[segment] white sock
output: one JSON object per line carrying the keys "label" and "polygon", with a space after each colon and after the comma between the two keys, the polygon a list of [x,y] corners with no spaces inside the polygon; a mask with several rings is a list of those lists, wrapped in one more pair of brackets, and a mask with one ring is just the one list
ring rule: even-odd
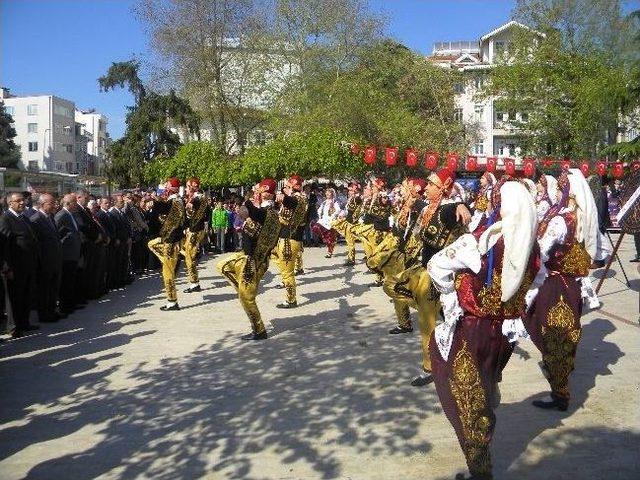
{"label": "white sock", "polygon": [[190,288],[194,288],[199,286],[199,282],[197,283],[190,283]]}
{"label": "white sock", "polygon": [[174,306],[177,305],[177,302],[167,302],[166,307],[169,308]]}

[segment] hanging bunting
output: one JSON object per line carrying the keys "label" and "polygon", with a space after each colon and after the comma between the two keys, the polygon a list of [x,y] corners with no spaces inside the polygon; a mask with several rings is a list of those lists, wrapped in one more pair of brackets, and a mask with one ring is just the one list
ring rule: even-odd
{"label": "hanging bunting", "polygon": [[365,148],[364,155],[364,162],[369,165],[373,165],[375,163],[376,159],[376,147],[372,146],[368,146]]}
{"label": "hanging bunting", "polygon": [[582,173],[585,178],[588,177],[590,170],[590,166],[588,161],[584,160],[580,163],[580,169]]}
{"label": "hanging bunting", "polygon": [[430,170],[434,170],[437,168],[439,159],[439,154],[436,152],[430,152],[426,154],[425,159],[425,167]]}
{"label": "hanging bunting", "polygon": [[560,162],[561,163],[561,167],[563,170],[567,170],[571,168],[571,162],[569,159],[565,159]]}
{"label": "hanging bunting", "polygon": [[525,176],[530,177],[534,177],[536,168],[535,165],[535,160],[532,158],[527,158],[523,160],[524,170],[524,172]]}
{"label": "hanging bunting", "polygon": [[387,147],[385,150],[385,162],[387,167],[393,166],[396,164],[398,151],[398,147]]}
{"label": "hanging bunting", "polygon": [[552,158],[546,158],[541,162],[543,163],[543,167],[548,169],[552,167],[553,163],[554,162]]}
{"label": "hanging bunting", "polygon": [[411,148],[406,150],[405,154],[406,158],[406,165],[410,167],[414,167],[417,165],[418,159],[418,153],[415,149]]}
{"label": "hanging bunting", "polygon": [[496,171],[497,161],[497,157],[487,157],[486,162],[486,171],[493,173]]}
{"label": "hanging bunting", "polygon": [[468,155],[470,156],[467,156],[466,169],[469,171],[475,171],[477,167],[477,157],[472,155]]}
{"label": "hanging bunting", "polygon": [[506,158],[505,157],[504,162],[505,173],[510,176],[514,176],[516,171],[515,164],[515,160],[510,158]]}
{"label": "hanging bunting", "polygon": [[596,161],[596,171],[599,176],[605,176],[607,171],[607,166],[606,162],[602,161],[598,161],[597,163]]}
{"label": "hanging bunting", "polygon": [[446,166],[450,171],[455,172],[457,171],[459,156],[457,153],[447,153],[446,158]]}
{"label": "hanging bunting", "polygon": [[613,166],[612,173],[613,177],[618,179],[623,177],[624,171],[624,167],[622,162],[617,162],[613,164]]}
{"label": "hanging bunting", "polygon": [[359,144],[354,143],[350,145],[350,150],[352,154],[357,155],[361,152]]}

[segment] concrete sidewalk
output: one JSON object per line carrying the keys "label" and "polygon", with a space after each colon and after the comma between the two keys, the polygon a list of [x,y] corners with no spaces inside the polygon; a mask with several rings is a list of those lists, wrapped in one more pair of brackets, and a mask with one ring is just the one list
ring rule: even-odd
{"label": "concrete sidewalk", "polygon": [[[250,329],[233,290],[215,271],[216,256],[201,264],[203,293],[179,294],[181,312],[159,312],[161,280],[155,275],[138,280],[125,291],[113,293],[56,325],[44,324],[39,334],[0,344],[0,479],[193,479],[450,479],[467,469],[453,431],[442,412],[433,386],[420,389],[408,385],[420,361],[419,334],[391,336],[386,331],[394,325],[393,308],[381,289],[367,286],[373,279],[360,262],[353,270],[342,266],[344,247],[338,247],[338,256],[325,260],[323,248],[305,250],[305,275],[299,277],[299,309],[282,311],[274,307],[284,299],[284,291],[272,287],[279,283],[274,265],[266,275],[258,302],[265,318],[274,322],[272,337],[265,342],[242,342],[238,337]],[[624,285],[618,264],[600,292],[604,307],[583,317],[583,336],[572,381],[573,400],[569,412],[542,412],[529,403],[549,388],[537,365],[540,355],[530,342],[520,344],[505,371],[493,450],[496,479],[640,479],[640,427],[638,294],[640,279],[631,258],[634,243],[628,236],[620,253],[631,280],[631,289]],[[182,275],[179,292],[187,286]]]}

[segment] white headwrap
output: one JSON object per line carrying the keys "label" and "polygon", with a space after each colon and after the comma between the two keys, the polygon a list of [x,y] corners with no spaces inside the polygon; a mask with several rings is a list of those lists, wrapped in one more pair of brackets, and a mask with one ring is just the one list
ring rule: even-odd
{"label": "white headwrap", "polygon": [[576,240],[579,242],[584,242],[585,249],[592,259],[596,259],[596,255],[602,248],[602,237],[599,230],[597,210],[592,192],[581,171],[573,168],[569,170],[570,195],[574,196],[577,207],[576,215],[577,219]]}
{"label": "white headwrap", "polygon": [[556,204],[558,200],[557,183],[557,179],[550,175],[545,175],[547,183],[547,193],[552,204]]}
{"label": "white headwrap", "polygon": [[529,192],[535,200],[537,196],[537,188],[535,184],[532,179],[526,178],[521,179],[524,183]]}
{"label": "white headwrap", "polygon": [[486,254],[502,235],[504,244],[504,250],[502,266],[502,290],[501,301],[506,302],[517,292],[523,280],[533,246],[536,240],[537,226],[536,208],[532,197],[522,183],[514,182],[507,182],[500,188],[501,198],[500,221],[493,224],[483,233],[478,241],[478,248],[481,255]]}

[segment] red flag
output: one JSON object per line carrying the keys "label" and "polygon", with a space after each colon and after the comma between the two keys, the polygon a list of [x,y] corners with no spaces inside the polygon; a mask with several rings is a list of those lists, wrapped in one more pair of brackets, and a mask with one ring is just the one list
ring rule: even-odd
{"label": "red flag", "polygon": [[365,149],[364,158],[364,162],[369,165],[373,165],[375,163],[376,159],[376,147],[372,146],[367,146]]}
{"label": "red flag", "polygon": [[457,153],[448,153],[446,156],[446,166],[449,170],[453,172],[457,171],[459,156]]}
{"label": "red flag", "polygon": [[602,161],[598,161],[597,163],[596,161],[596,171],[599,176],[605,176],[607,171],[607,166],[606,162]]}
{"label": "red flag", "polygon": [[410,149],[406,150],[405,154],[406,158],[406,162],[407,166],[411,167],[415,167],[417,165],[418,159],[418,152],[414,149]]}
{"label": "red flag", "polygon": [[350,145],[350,150],[352,154],[357,155],[360,153],[360,146],[357,144],[354,143]]}
{"label": "red flag", "polygon": [[580,169],[585,178],[589,175],[590,167],[589,162],[585,160],[583,160],[580,165]]}
{"label": "red flag", "polygon": [[516,171],[515,164],[515,160],[510,158],[505,158],[504,161],[505,173],[510,176],[514,176]]}
{"label": "red flag", "polygon": [[543,160],[543,164],[544,168],[551,168],[553,164],[553,159],[551,158],[546,158]]}
{"label": "red flag", "polygon": [[439,154],[435,152],[430,152],[426,154],[425,159],[425,167],[430,170],[434,170],[438,167]]}
{"label": "red flag", "polygon": [[492,173],[496,171],[497,159],[497,157],[487,157],[486,162],[486,171],[490,172]]}
{"label": "red flag", "polygon": [[570,167],[571,169],[571,161],[568,159],[566,159],[561,161],[561,168],[564,170],[568,170]]}
{"label": "red flag", "polygon": [[631,168],[632,172],[638,172],[636,171],[640,170],[640,161],[634,161],[633,163],[632,161]]}
{"label": "red flag", "polygon": [[398,147],[387,147],[385,150],[385,158],[386,166],[394,166],[396,163],[398,151]]}
{"label": "red flag", "polygon": [[468,157],[467,155],[466,169],[470,171],[475,171],[477,167],[477,157],[475,156],[469,155]]}
{"label": "red flag", "polygon": [[530,158],[526,158],[523,162],[524,162],[524,172],[525,176],[529,177],[533,177],[535,173],[535,159]]}
{"label": "red flag", "polygon": [[613,166],[612,174],[614,178],[622,178],[624,173],[624,169],[623,164],[622,162],[615,162]]}

